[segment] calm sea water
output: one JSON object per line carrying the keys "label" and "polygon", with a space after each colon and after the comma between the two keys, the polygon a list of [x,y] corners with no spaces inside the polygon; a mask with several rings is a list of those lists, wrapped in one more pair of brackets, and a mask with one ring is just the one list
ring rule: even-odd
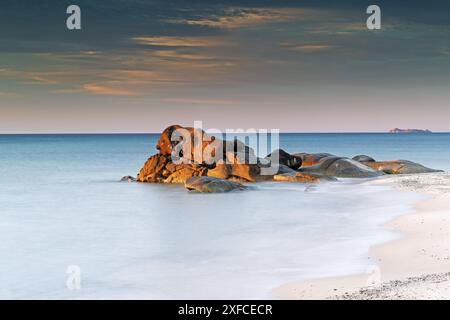
{"label": "calm sea water", "polygon": [[[311,188],[306,185],[281,183],[264,183],[247,192],[223,194],[196,194],[187,192],[179,185],[133,184],[117,182],[122,175],[135,175],[148,157],[155,152],[156,135],[0,135],[0,298],[269,298],[271,289],[288,281],[365,271],[372,264],[367,258],[368,246],[394,237],[381,226],[397,215],[408,212],[420,196],[390,190],[383,186],[372,185],[364,180],[344,180],[336,184],[326,184]],[[379,159],[409,159],[434,168],[450,170],[450,134],[410,135],[370,134],[282,134],[280,146],[290,152],[327,152],[347,156],[364,153]],[[81,271],[81,290],[70,290],[66,287],[68,266],[78,266]]]}

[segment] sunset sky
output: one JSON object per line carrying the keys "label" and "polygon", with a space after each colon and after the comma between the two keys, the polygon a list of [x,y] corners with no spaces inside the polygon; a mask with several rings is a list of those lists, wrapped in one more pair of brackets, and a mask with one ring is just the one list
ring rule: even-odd
{"label": "sunset sky", "polygon": [[[286,132],[323,132],[386,131],[394,127],[425,128],[437,131],[450,131],[450,1],[344,1],[331,5],[334,1],[192,1],[93,0],[45,1],[2,0],[0,11],[0,133],[105,132],[157,132],[171,124],[193,125],[193,120],[202,120],[206,128],[277,128]],[[82,30],[70,31],[66,29],[66,9],[69,4],[80,5],[82,13]],[[382,29],[373,31],[366,29],[366,7],[377,3],[382,9]]]}

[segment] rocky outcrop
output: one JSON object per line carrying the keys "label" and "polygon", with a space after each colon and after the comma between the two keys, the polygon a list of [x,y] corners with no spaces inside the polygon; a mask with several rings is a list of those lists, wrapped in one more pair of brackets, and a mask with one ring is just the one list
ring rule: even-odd
{"label": "rocky outcrop", "polygon": [[322,158],[318,164],[311,166],[303,167],[299,168],[300,172],[321,174],[328,176],[348,178],[362,178],[375,177],[380,175],[384,173],[375,170],[361,163],[354,160],[342,157],[332,156]]}
{"label": "rocky outcrop", "polygon": [[[137,176],[136,181],[140,182],[163,183],[185,183],[188,188],[203,190],[211,190],[201,192],[217,192],[214,190],[224,190],[240,188],[242,182],[255,182],[269,180],[291,182],[312,183],[337,180],[334,177],[353,178],[362,178],[374,177],[387,173],[393,174],[435,172],[437,171],[407,160],[383,161],[378,161],[366,155],[359,155],[351,159],[335,156],[328,153],[302,153],[290,154],[281,149],[276,150],[264,158],[257,158],[253,149],[238,140],[227,141],[205,134],[204,130],[174,125],[167,128],[162,132],[156,145],[158,153],[148,158]],[[128,176],[121,179],[121,181],[134,181],[134,177]],[[191,148],[184,148],[187,144]]]}
{"label": "rocky outcrop", "polygon": [[213,177],[206,177],[192,177],[188,178],[185,182],[185,189],[191,190],[203,193],[216,193],[227,192],[235,190],[245,190],[248,188],[240,183],[226,180]]}
{"label": "rocky outcrop", "polygon": [[[242,142],[236,139],[229,141],[224,141],[208,135],[202,130],[189,127],[184,128],[178,125],[174,125],[165,129],[160,136],[157,145],[158,153],[150,157],[139,172],[137,179],[140,182],[183,183],[190,177],[201,176],[207,176],[244,182],[254,182],[264,180],[271,177],[261,175],[261,164],[259,160],[255,155],[253,149],[247,146]],[[180,143],[186,143],[190,145],[190,152],[184,152],[183,145],[177,145]]]}
{"label": "rocky outcrop", "polygon": [[430,130],[426,129],[406,129],[394,128],[389,131],[389,133],[415,133],[428,134],[433,133]]}

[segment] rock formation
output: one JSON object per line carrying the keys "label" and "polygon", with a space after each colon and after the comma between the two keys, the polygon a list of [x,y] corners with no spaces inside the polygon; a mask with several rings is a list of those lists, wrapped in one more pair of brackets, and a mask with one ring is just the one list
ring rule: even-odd
{"label": "rock formation", "polygon": [[[260,159],[255,156],[253,149],[236,139],[232,141],[224,141],[215,137],[207,135],[203,130],[187,127],[182,127],[178,125],[174,125],[165,129],[160,136],[156,146],[159,152],[149,158],[137,176],[137,181],[142,182],[184,183],[187,178],[197,176],[207,176],[245,182],[252,182],[264,180],[272,178],[261,175]],[[181,142],[190,145],[189,152],[184,152]]]}
{"label": "rock formation", "polygon": [[[203,192],[220,192],[238,189],[242,191],[243,185],[239,182],[255,182],[268,180],[289,182],[312,183],[327,181],[335,181],[336,177],[347,178],[363,178],[376,177],[386,173],[393,174],[439,172],[408,160],[378,161],[366,155],[358,155],[351,159],[337,156],[327,153],[299,153],[291,154],[281,149],[276,150],[264,158],[257,158],[253,149],[236,139],[232,141],[225,141],[213,136],[206,135],[204,131],[199,129],[174,125],[165,129],[161,134],[156,146],[158,153],[153,155],[147,160],[137,176],[136,181],[141,182],[164,183],[185,183],[186,188]],[[126,176],[121,181],[134,181],[134,177]],[[269,173],[265,170],[275,166],[275,170]]]}

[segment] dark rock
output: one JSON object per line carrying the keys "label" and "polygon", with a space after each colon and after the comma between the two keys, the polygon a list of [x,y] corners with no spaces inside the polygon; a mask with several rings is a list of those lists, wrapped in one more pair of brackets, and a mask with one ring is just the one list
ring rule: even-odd
{"label": "dark rock", "polygon": [[310,166],[315,165],[319,163],[321,159],[334,155],[327,153],[312,153],[314,154],[306,153],[296,153],[292,155],[298,157],[302,160],[302,166]]}
{"label": "dark rock", "polygon": [[302,165],[302,161],[301,157],[293,155],[292,155],[281,149],[276,149],[278,150],[275,150],[265,158],[271,162],[276,158],[278,158],[278,164],[287,166],[291,168],[292,169],[297,169]]}
{"label": "dark rock", "polygon": [[313,173],[320,174],[328,176],[341,177],[353,178],[374,177],[381,175],[382,173],[371,168],[363,164],[353,160],[346,158],[333,156],[329,156],[331,157],[322,158],[318,164],[312,166],[299,168],[299,172]]}
{"label": "dark rock", "polygon": [[125,176],[121,178],[120,181],[121,182],[135,182],[136,180],[137,179],[131,176]]}
{"label": "dark rock", "polygon": [[352,158],[352,160],[353,160],[364,163],[367,162],[375,162],[375,158],[374,160],[372,157],[365,155],[358,155]]}

